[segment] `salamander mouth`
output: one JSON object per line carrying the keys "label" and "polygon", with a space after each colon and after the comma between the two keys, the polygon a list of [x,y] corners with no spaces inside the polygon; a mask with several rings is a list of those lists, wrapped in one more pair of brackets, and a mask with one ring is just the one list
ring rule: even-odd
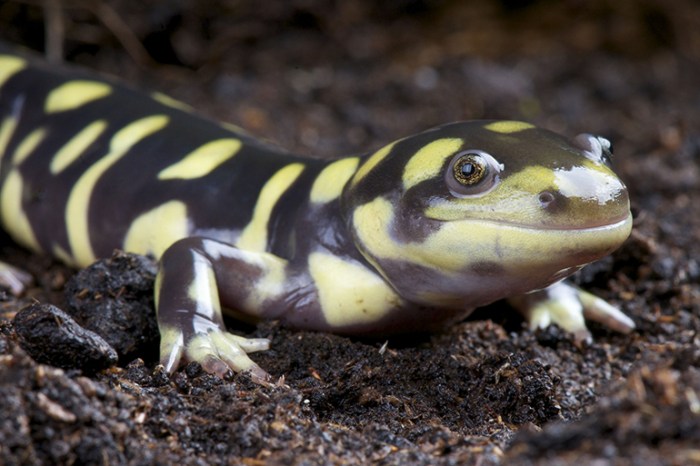
{"label": "salamander mouth", "polygon": [[571,226],[553,225],[545,223],[537,224],[524,224],[515,222],[501,221],[495,222],[504,225],[511,226],[522,229],[531,230],[571,232],[593,232],[597,230],[602,232],[616,230],[628,227],[632,221],[632,214],[629,212],[618,216],[596,222],[591,222],[586,224]]}

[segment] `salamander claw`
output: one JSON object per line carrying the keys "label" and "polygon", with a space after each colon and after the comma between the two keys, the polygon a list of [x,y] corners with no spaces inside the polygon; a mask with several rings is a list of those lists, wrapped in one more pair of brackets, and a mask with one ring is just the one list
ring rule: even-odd
{"label": "salamander claw", "polygon": [[621,333],[628,334],[636,327],[634,321],[617,308],[604,300],[592,294],[582,290],[578,290],[578,297],[582,304],[584,309],[584,317],[589,320],[597,322]]}
{"label": "salamander claw", "polygon": [[174,332],[170,330],[167,333],[163,331],[161,335],[160,352],[160,362],[168,373],[171,374],[176,370],[180,363],[184,351],[183,336],[181,332],[177,332],[177,335],[173,339],[169,338]]}
{"label": "salamander claw", "polygon": [[591,341],[591,335],[585,324],[586,319],[598,322],[612,329],[622,333],[629,333],[635,326],[634,322],[618,309],[597,296],[565,283],[559,282],[547,288],[510,299],[511,304],[523,313],[527,319],[531,329],[544,328],[552,324],[556,324],[565,330],[573,333],[577,342]]}
{"label": "salamander claw", "polygon": [[198,362],[206,372],[225,378],[234,373],[247,372],[255,383],[266,384],[272,380],[271,376],[248,357],[247,353],[269,349],[269,340],[263,338],[249,339],[231,334],[217,329],[212,329],[205,333],[198,333],[184,344],[184,338],[181,333],[178,338],[173,339],[161,338],[161,361],[168,372],[172,373],[178,366],[181,360]]}

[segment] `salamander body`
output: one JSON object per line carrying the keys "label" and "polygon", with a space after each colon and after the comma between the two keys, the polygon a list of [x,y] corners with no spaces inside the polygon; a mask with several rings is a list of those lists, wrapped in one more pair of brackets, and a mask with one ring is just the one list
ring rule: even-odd
{"label": "salamander body", "polygon": [[446,124],[392,143],[365,155],[328,160],[298,156],[261,143],[238,129],[194,115],[187,107],[159,94],[146,94],[81,69],[51,66],[0,47],[0,217],[4,229],[19,243],[34,251],[47,253],[75,266],[85,266],[118,248],[160,258],[155,293],[163,363],[173,371],[182,360],[199,361],[209,372],[249,371],[260,380],[267,376],[246,354],[267,347],[267,340],[239,338],[225,331],[221,309],[258,319],[276,319],[295,327],[352,334],[382,334],[439,328],[496,299],[511,298],[536,326],[555,322],[572,331],[585,332],[584,314],[625,332],[634,326],[627,317],[600,299],[561,282],[567,275],[615,250],[630,234],[631,218],[626,188],[609,167],[609,144],[605,139],[585,134],[569,139],[521,121],[474,121]]}

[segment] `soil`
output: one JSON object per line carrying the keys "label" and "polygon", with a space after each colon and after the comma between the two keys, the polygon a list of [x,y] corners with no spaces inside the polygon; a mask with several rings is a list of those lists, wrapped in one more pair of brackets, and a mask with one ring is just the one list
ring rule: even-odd
{"label": "soil", "polygon": [[272,348],[253,357],[280,381],[273,387],[262,387],[239,375],[223,381],[192,363],[168,377],[157,363],[151,297],[153,262],[121,253],[79,273],[47,258],[33,255],[5,240],[0,258],[33,274],[36,283],[19,299],[4,291],[0,308],[0,464],[220,465],[237,464],[597,464],[700,464],[700,100],[700,4],[691,0],[651,0],[606,2],[397,0],[393,2],[300,0],[272,2],[54,1],[8,1],[0,4],[0,38],[58,57],[123,79],[142,88],[162,91],[217,119],[229,121],[290,150],[323,156],[363,153],[395,139],[450,120],[484,118],[522,119],[570,136],[583,132],[605,135],[615,143],[614,168],[629,187],[635,221],[631,237],[614,255],[584,269],[573,280],[622,308],[638,325],[633,334],[621,335],[592,324],[593,343],[581,346],[557,327],[532,333],[506,304],[493,305],[439,334],[375,341],[286,329],[272,321],[252,327],[230,322],[245,335],[272,338]]}

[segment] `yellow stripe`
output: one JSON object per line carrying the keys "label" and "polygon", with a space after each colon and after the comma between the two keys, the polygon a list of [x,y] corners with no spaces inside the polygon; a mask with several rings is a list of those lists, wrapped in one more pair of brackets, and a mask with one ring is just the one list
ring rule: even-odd
{"label": "yellow stripe", "polygon": [[226,138],[209,142],[199,147],[174,164],[162,170],[158,175],[158,179],[162,180],[171,179],[193,179],[205,176],[211,172],[223,163],[230,159],[240,151],[242,144],[240,140],[233,138]]}
{"label": "yellow stripe", "polygon": [[13,164],[16,166],[22,163],[36,148],[43,140],[46,136],[47,132],[45,128],[38,128],[31,133],[20,143],[15,151],[13,158]]}
{"label": "yellow stripe", "polygon": [[313,203],[326,203],[337,199],[341,194],[345,185],[355,172],[359,162],[359,158],[355,157],[351,157],[338,160],[330,164],[322,170],[313,183],[310,194],[310,198]]}
{"label": "yellow stripe", "polygon": [[100,82],[83,80],[75,80],[63,84],[58,87],[49,93],[45,103],[45,113],[51,113],[60,112],[75,109],[88,103],[105,97],[112,92],[112,88],[108,84]]}
{"label": "yellow stripe", "polygon": [[0,55],[0,88],[14,75],[19,72],[27,66],[26,60],[13,56],[4,55]]}
{"label": "yellow stripe", "polygon": [[423,181],[439,176],[446,159],[453,156],[463,145],[463,140],[458,138],[443,138],[432,142],[424,146],[412,156],[405,166],[402,178],[404,189],[407,190]]}
{"label": "yellow stripe", "polygon": [[221,313],[221,306],[218,291],[216,277],[213,269],[210,263],[204,260],[195,260],[192,264],[194,268],[193,273],[193,279],[187,291],[187,296],[192,302],[196,303],[197,309],[202,313],[206,312],[213,322]]}
{"label": "yellow stripe", "polygon": [[355,174],[351,182],[351,186],[355,186],[375,167],[383,160],[387,157],[392,150],[396,142],[394,142],[380,149],[369,157],[360,167]]}
{"label": "yellow stripe", "polygon": [[507,134],[522,131],[528,129],[535,128],[535,126],[531,124],[525,122],[515,121],[499,121],[491,123],[484,126],[484,128],[490,131],[500,133]]}
{"label": "yellow stripe", "polygon": [[81,156],[90,145],[94,143],[97,138],[104,132],[107,127],[107,122],[104,120],[97,120],[84,128],[55,153],[50,165],[50,170],[53,175],[57,175]]}
{"label": "yellow stripe", "polygon": [[270,178],[261,191],[255,207],[252,219],[242,232],[236,246],[249,251],[265,251],[267,243],[268,232],[267,227],[273,209],[276,203],[279,199],[298,177],[304,169],[304,165],[300,163],[292,163],[279,170]]}
{"label": "yellow stripe", "polygon": [[59,260],[65,264],[73,264],[74,260],[66,250],[61,246],[57,244],[53,244],[51,255]]}
{"label": "yellow stripe", "polygon": [[188,105],[165,94],[158,92],[153,92],[151,95],[153,99],[164,105],[180,110],[185,111],[191,112],[193,108]]}
{"label": "yellow stripe", "polygon": [[240,260],[247,262],[250,266],[259,268],[262,274],[255,282],[251,288],[240,310],[251,316],[260,315],[265,308],[266,302],[271,299],[279,298],[280,294],[284,292],[287,281],[286,267],[287,262],[271,254],[254,252],[243,251],[241,255]]}
{"label": "yellow stripe", "polygon": [[332,327],[340,327],[350,325],[372,323],[378,321],[398,306],[401,300],[391,287],[377,274],[356,262],[351,262],[327,253],[316,252],[309,255],[309,271],[318,291],[319,302],[326,320]]}
{"label": "yellow stripe", "polygon": [[6,176],[0,197],[1,201],[1,212],[3,224],[5,229],[17,242],[30,249],[39,252],[41,249],[33,231],[29,220],[22,206],[23,197],[23,180],[18,170],[14,169]]}
{"label": "yellow stripe", "polygon": [[249,132],[242,128],[238,126],[231,123],[225,122],[220,122],[219,125],[223,128],[238,134],[238,135],[245,136],[251,136]]}
{"label": "yellow stripe", "polygon": [[154,115],[137,120],[118,131],[113,137],[110,143],[110,151],[85,172],[73,187],[66,206],[66,222],[70,246],[77,265],[88,265],[96,259],[90,242],[89,231],[88,209],[93,189],[102,174],[128,152],[135,144],[166,126],[170,118],[164,115]]}
{"label": "yellow stripe", "polygon": [[125,237],[123,247],[125,251],[143,254],[152,254],[158,259],[164,251],[176,241],[187,236],[189,232],[189,223],[187,215],[187,207],[183,202],[174,200],[165,203],[141,215],[133,221]]}

